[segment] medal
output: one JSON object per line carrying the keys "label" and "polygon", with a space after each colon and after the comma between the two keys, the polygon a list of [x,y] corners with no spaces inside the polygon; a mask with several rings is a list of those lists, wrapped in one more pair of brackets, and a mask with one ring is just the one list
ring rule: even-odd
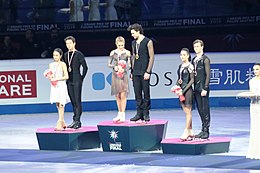
{"label": "medal", "polygon": [[135,56],[135,59],[139,59],[139,55],[137,53]]}
{"label": "medal", "polygon": [[75,49],[72,53],[71,57],[69,57],[69,51],[68,54],[68,64],[69,68],[68,66],[68,72],[71,72],[72,71],[71,64],[75,51]]}

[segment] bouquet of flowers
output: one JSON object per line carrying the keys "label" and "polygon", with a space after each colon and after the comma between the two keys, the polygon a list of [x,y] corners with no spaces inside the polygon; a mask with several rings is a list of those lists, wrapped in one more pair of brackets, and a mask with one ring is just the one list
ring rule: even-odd
{"label": "bouquet of flowers", "polygon": [[119,60],[118,65],[118,71],[116,73],[118,78],[123,78],[126,66],[126,61],[124,60]]}
{"label": "bouquet of flowers", "polygon": [[178,93],[182,91],[181,87],[177,85],[174,85],[171,89],[171,91],[180,96],[179,97],[179,98],[181,102],[185,101],[185,99],[184,95],[179,95]]}
{"label": "bouquet of flowers", "polygon": [[[44,71],[44,76],[50,80],[51,80],[51,79],[53,76],[53,72],[49,69],[48,69]],[[56,85],[57,87],[57,82],[59,81],[51,81],[51,85],[55,87]]]}

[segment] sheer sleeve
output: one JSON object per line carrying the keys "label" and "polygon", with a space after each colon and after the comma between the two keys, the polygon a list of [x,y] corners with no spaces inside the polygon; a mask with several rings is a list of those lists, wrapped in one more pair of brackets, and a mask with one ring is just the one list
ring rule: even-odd
{"label": "sheer sleeve", "polygon": [[205,85],[203,89],[206,90],[209,88],[210,76],[210,62],[209,58],[207,58],[204,60],[205,72],[206,75],[205,80]]}
{"label": "sheer sleeve", "polygon": [[127,58],[126,56],[127,64],[126,71],[127,69],[127,71],[131,69],[131,52],[129,51],[128,50],[126,54]]}
{"label": "sheer sleeve", "polygon": [[179,65],[179,67],[177,71],[177,76],[176,85],[180,85],[179,81],[180,77],[180,71],[181,65]]}
{"label": "sheer sleeve", "polygon": [[113,60],[113,57],[111,56],[110,55],[108,62],[108,67],[110,68],[114,68],[115,64],[114,66]]}
{"label": "sheer sleeve", "polygon": [[193,70],[188,72],[190,73],[190,80],[186,87],[184,88],[182,92],[183,94],[191,87],[194,82],[194,74]]}
{"label": "sheer sleeve", "polygon": [[149,57],[149,62],[148,66],[146,70],[147,73],[151,73],[152,72],[152,68],[154,63],[154,49],[152,40],[151,39],[148,43],[148,47]]}
{"label": "sheer sleeve", "polygon": [[113,57],[114,51],[115,50],[111,51],[109,56],[108,63],[108,67],[110,68],[114,68],[115,65],[113,60],[115,59]]}

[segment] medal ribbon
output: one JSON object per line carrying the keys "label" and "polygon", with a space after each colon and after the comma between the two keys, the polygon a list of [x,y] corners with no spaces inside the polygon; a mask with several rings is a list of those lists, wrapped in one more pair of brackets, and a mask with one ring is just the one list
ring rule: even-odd
{"label": "medal ribbon", "polygon": [[[57,65],[55,64],[54,66],[55,68],[53,73],[55,78],[56,76],[57,70],[60,65],[60,63],[59,61]],[[55,67],[55,65],[56,65],[56,66]]]}
{"label": "medal ribbon", "polygon": [[68,62],[69,68],[71,68],[71,64],[73,57],[73,56],[75,52],[76,51],[73,51],[70,59],[69,55],[69,51],[68,54]]}
{"label": "medal ribbon", "polygon": [[139,56],[139,54],[138,54],[140,46],[140,43],[136,43],[136,56],[140,57]]}

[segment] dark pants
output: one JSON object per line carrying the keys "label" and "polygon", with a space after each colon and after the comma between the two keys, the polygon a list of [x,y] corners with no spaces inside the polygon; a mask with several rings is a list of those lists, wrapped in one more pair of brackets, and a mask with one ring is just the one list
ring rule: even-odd
{"label": "dark pants", "polygon": [[133,75],[133,84],[135,96],[136,103],[137,109],[137,115],[142,116],[149,115],[149,111],[151,106],[150,97],[150,79],[145,81],[143,75]]}
{"label": "dark pants", "polygon": [[202,131],[207,132],[209,132],[210,122],[210,115],[209,98],[209,92],[208,90],[207,95],[202,97],[200,91],[195,91],[195,99],[198,111],[201,119],[202,125]]}
{"label": "dark pants", "polygon": [[73,113],[74,111],[73,120],[76,121],[80,121],[80,119],[82,112],[81,94],[82,92],[82,83],[74,83],[68,82],[67,85],[68,89],[68,93],[73,107]]}

